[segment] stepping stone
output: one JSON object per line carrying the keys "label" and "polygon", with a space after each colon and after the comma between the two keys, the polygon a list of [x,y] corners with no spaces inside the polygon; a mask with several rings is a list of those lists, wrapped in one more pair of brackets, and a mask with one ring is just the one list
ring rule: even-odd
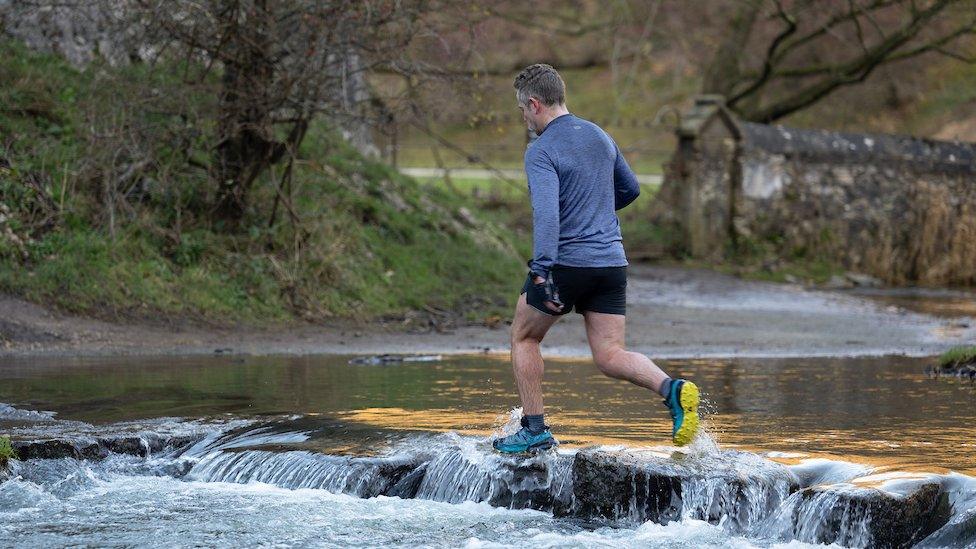
{"label": "stepping stone", "polygon": [[652,521],[663,524],[685,518],[704,520],[716,524],[720,523],[731,531],[745,531],[751,529],[773,513],[799,487],[796,476],[786,467],[751,453],[725,450],[703,455],[685,455],[677,453],[672,457],[659,451],[632,449],[609,450],[597,448],[579,450],[573,464],[573,490],[576,502],[567,514],[583,519],[608,521],[614,524],[631,525]]}
{"label": "stepping stone", "polygon": [[843,546],[874,547],[910,547],[946,524],[952,514],[948,495],[938,482],[920,484],[902,495],[877,488],[869,488],[848,484],[809,487],[795,493],[771,521],[764,533],[783,539],[795,539],[810,543],[827,544],[836,543]]}

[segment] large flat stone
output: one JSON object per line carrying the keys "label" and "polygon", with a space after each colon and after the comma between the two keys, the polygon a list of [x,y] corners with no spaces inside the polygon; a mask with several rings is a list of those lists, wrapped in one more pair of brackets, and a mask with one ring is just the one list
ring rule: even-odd
{"label": "large flat stone", "polygon": [[722,451],[699,456],[687,455],[674,457],[651,450],[617,449],[585,449],[577,452],[573,465],[573,488],[575,503],[565,514],[583,518],[630,524],[652,521],[664,524],[670,521],[691,518],[722,524],[731,530],[744,531],[753,527],[772,514],[789,495],[798,489],[797,479],[786,467],[746,452]]}
{"label": "large flat stone", "polygon": [[920,543],[920,547],[976,547],[976,508],[972,508],[952,518],[952,520],[931,535],[926,538]]}
{"label": "large flat stone", "polygon": [[[516,509],[529,508],[603,525],[630,526],[648,521],[661,523],[692,518],[718,524],[731,531],[772,538],[856,546],[903,547],[918,543],[947,524],[951,510],[945,487],[926,478],[872,489],[848,484],[802,486],[796,474],[789,468],[752,453],[717,449],[702,453],[667,453],[659,450],[616,447],[585,448],[576,452],[551,452],[529,457],[497,454],[485,440],[454,436],[410,441],[388,454],[376,456],[333,455],[303,448],[305,438],[283,439],[276,433],[258,429],[232,433],[211,443],[192,445],[203,436],[169,436],[150,433],[11,441],[21,459],[101,459],[113,453],[143,456],[171,450],[174,470],[165,474],[204,481],[243,482],[260,481],[288,488],[317,488],[369,497],[382,495],[449,502],[475,501]],[[940,531],[941,539],[969,539],[973,522],[967,519],[951,530]],[[809,477],[803,485],[833,481],[819,477]]]}
{"label": "large flat stone", "polygon": [[289,489],[320,489],[368,498],[383,495],[397,495],[403,497],[411,497],[416,493],[417,473],[422,474],[430,457],[418,454],[407,454],[385,457],[363,457],[322,454],[305,450],[270,450],[249,448],[245,447],[214,451],[201,458],[186,475],[191,479],[206,482],[232,482],[237,483],[262,482]]}
{"label": "large flat stone", "polygon": [[187,446],[198,440],[202,436],[170,436],[154,434],[126,435],[97,437],[21,439],[12,439],[11,444],[20,460],[36,459],[58,459],[65,458],[95,460],[103,459],[111,453],[132,455],[144,457],[162,451],[167,448],[178,448]]}
{"label": "large flat stone", "polygon": [[573,456],[569,454],[548,453],[530,457],[501,455],[491,449],[475,448],[465,442],[458,446],[440,450],[428,464],[415,494],[417,498],[456,503],[463,501],[484,501],[494,506],[518,509],[528,508],[547,511],[567,510],[572,503],[572,483],[570,479]]}
{"label": "large flat stone", "polygon": [[797,539],[804,542],[830,544],[835,543],[843,546],[896,548],[912,546],[945,525],[951,516],[951,506],[947,494],[939,483],[923,483],[902,495],[876,488],[867,488],[846,484],[810,487],[794,494],[770,523],[769,534],[785,539]]}

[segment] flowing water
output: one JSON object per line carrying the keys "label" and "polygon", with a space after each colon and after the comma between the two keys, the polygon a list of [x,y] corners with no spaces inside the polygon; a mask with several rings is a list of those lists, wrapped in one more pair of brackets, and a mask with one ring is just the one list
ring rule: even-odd
{"label": "flowing water", "polygon": [[695,379],[707,395],[709,440],[699,441],[699,468],[730,469],[748,485],[743,496],[728,491],[728,481],[683,482],[684,498],[673,523],[644,522],[635,508],[619,510],[623,520],[607,523],[562,518],[573,452],[584,446],[646,447],[667,457],[669,422],[659,397],[600,375],[590,362],[548,361],[546,374],[547,410],[562,449],[557,453],[519,462],[491,453],[485,438],[497,430],[513,428],[508,412],[517,402],[509,364],[501,357],[445,357],[442,361],[351,365],[348,357],[260,357],[69,359],[7,359],[0,367],[0,432],[23,438],[41,436],[89,436],[125,432],[195,441],[191,445],[165,444],[145,457],[112,453],[104,460],[49,459],[15,462],[10,480],[0,484],[0,546],[122,545],[511,546],[623,546],[700,547],[801,546],[818,538],[826,527],[844,532],[836,542],[850,546],[864,545],[867,524],[845,515],[839,523],[823,521],[840,497],[828,490],[806,500],[790,494],[788,484],[878,486],[892,492],[935,479],[949,494],[953,513],[948,525],[925,541],[932,546],[976,545],[976,387],[953,380],[933,380],[923,374],[927,359],[869,358],[668,361],[665,366],[673,375]]}

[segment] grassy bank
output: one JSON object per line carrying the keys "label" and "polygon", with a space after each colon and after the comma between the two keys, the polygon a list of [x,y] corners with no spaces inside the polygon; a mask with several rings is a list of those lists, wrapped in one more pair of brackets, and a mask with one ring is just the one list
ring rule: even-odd
{"label": "grassy bank", "polygon": [[971,365],[976,365],[976,346],[958,346],[950,349],[941,355],[938,360],[938,366],[944,370],[955,370],[962,366]]}
{"label": "grassy bank", "polygon": [[451,312],[473,320],[510,308],[529,243],[450,192],[421,185],[380,163],[362,157],[324,123],[309,129],[287,189],[278,188],[281,169],[265,175],[254,185],[250,208],[239,228],[230,230],[208,219],[206,205],[215,191],[202,165],[210,158],[207,141],[213,97],[175,94],[182,82],[160,68],[92,66],[80,73],[54,57],[30,53],[13,43],[0,43],[0,250],[0,290],[70,311],[115,318],[192,318],[220,322],[261,322],[301,319],[403,317],[414,311]]}
{"label": "grassy bank", "polygon": [[0,469],[5,468],[11,459],[17,459],[17,455],[11,444],[9,436],[5,435],[0,437]]}

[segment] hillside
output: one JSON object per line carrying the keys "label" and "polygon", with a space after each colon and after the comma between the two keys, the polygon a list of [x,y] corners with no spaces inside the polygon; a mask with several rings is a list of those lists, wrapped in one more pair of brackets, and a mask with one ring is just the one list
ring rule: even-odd
{"label": "hillside", "polygon": [[[842,131],[895,133],[951,140],[976,141],[976,66],[942,56],[931,56],[886,66],[861,85],[841,89],[815,105],[781,120],[779,124]],[[637,172],[650,174],[661,173],[661,164],[670,157],[675,142],[668,125],[674,122],[667,109],[688,105],[700,87],[701,75],[687,67],[671,66],[665,57],[658,63],[639,67],[636,75],[623,87],[615,88],[613,71],[603,67],[562,71],[568,90],[568,104],[574,113],[600,123],[618,142]],[[434,129],[454,144],[499,167],[520,168],[525,138],[511,92],[512,75],[479,78],[477,92],[460,98],[431,120]],[[401,130],[399,159],[401,165],[430,167],[438,164],[430,150],[436,143],[422,132],[407,127]],[[440,147],[443,163],[449,167],[476,166],[454,151]]]}
{"label": "hillside", "polygon": [[[252,205],[238,231],[210,222],[205,210],[211,191],[203,164],[207,159],[205,119],[213,104],[209,98],[170,94],[181,82],[166,80],[165,71],[140,67],[116,69],[96,64],[80,72],[55,57],[31,53],[12,42],[0,43],[0,242],[0,290],[33,301],[104,318],[197,319],[209,322],[320,320],[333,317],[367,319],[379,317],[411,318],[417,310],[423,315],[446,315],[478,320],[513,304],[528,241],[443,190],[425,188],[381,163],[364,158],[323,123],[308,130],[288,189],[279,189],[267,179],[255,185]],[[147,89],[154,100],[142,101]]]}

